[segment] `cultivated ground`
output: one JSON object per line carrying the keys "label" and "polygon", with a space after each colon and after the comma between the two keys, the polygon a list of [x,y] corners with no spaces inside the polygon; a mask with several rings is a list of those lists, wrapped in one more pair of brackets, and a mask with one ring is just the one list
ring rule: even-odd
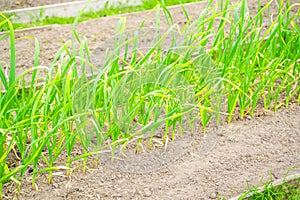
{"label": "cultivated ground", "polygon": [[[300,106],[293,104],[288,108],[280,109],[277,113],[263,112],[258,117],[250,118],[217,128],[211,128],[205,135],[199,131],[189,140],[178,138],[173,144],[169,144],[165,153],[161,150],[135,155],[129,154],[127,158],[122,157],[114,163],[102,162],[98,167],[90,166],[89,172],[85,174],[79,172],[80,165],[72,175],[71,180],[67,180],[62,173],[57,173],[54,177],[53,184],[49,186],[46,182],[46,176],[42,175],[38,178],[39,191],[32,191],[30,178],[24,181],[19,199],[102,199],[215,199],[221,197],[229,198],[247,190],[248,186],[260,184],[271,179],[283,178],[288,170],[293,169],[290,173],[300,173],[300,168],[292,169],[300,166],[300,146]],[[11,199],[11,186],[7,183],[6,194]],[[164,163],[167,158],[170,163]]]}
{"label": "cultivated ground", "polygon": [[[20,199],[156,199],[216,199],[222,197],[228,198],[247,190],[248,185],[258,185],[261,181],[282,178],[288,170],[296,167],[291,173],[299,172],[300,160],[300,106],[294,102],[287,108],[283,108],[275,113],[259,109],[255,117],[248,117],[242,120],[237,119],[229,125],[224,124],[218,127],[211,125],[207,133],[197,130],[192,136],[188,133],[167,146],[135,155],[128,152],[127,158],[119,154],[114,164],[107,160],[107,155],[102,156],[100,164],[96,166],[91,164],[89,172],[85,174],[80,173],[80,165],[76,166],[70,180],[66,180],[63,172],[56,173],[52,185],[46,185],[46,175],[40,175],[37,181],[39,191],[30,190],[31,185],[30,176],[23,182]],[[34,43],[34,39],[25,36],[33,36],[39,39],[41,51],[41,57],[40,64],[46,66],[50,64],[56,52],[71,36],[71,25],[56,25],[29,31],[16,31],[17,43],[18,74],[33,65]],[[121,16],[117,16],[93,20],[77,25],[77,31],[88,38],[95,65],[101,65],[105,57],[105,51],[113,46],[113,37],[116,25]],[[141,39],[140,47],[146,49],[154,43],[151,32],[155,26],[155,10],[141,13],[125,15],[127,22],[127,31],[131,32],[137,29],[145,19],[144,35]],[[180,27],[184,26],[186,18],[180,7],[170,9],[175,21]],[[191,19],[195,19],[206,4],[200,3],[185,6]],[[8,41],[0,41],[0,60],[9,63],[8,50]],[[12,182],[4,185],[4,194],[9,200],[14,194]],[[257,1],[247,1],[251,14],[255,13]],[[166,22],[162,19],[161,30],[164,31],[168,29]],[[271,12],[276,13],[275,4]],[[293,10],[294,14],[298,11],[299,7]]]}
{"label": "cultivated ground", "polygon": [[41,6],[53,4],[69,2],[75,1],[77,0],[1,0],[0,3],[0,10],[15,9],[25,8],[30,7]]}

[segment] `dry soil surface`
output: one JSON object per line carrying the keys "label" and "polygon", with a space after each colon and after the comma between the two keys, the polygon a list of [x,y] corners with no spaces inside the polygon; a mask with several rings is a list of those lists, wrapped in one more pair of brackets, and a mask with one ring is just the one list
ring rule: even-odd
{"label": "dry soil surface", "polygon": [[[30,175],[24,181],[19,199],[147,199],[216,199],[220,197],[232,197],[247,189],[247,185],[258,185],[261,179],[265,180],[282,178],[289,169],[300,166],[300,105],[292,104],[287,108],[283,108],[275,113],[259,109],[255,117],[249,117],[242,120],[237,120],[229,125],[224,125],[217,127],[211,126],[206,134],[198,130],[194,135],[186,134],[185,137],[179,138],[165,148],[161,148],[136,155],[128,154],[126,158],[119,155],[113,164],[104,157],[98,166],[90,166],[90,170],[85,174],[80,173],[77,168],[68,181],[62,173],[56,173],[52,185],[47,186],[45,175],[40,175],[37,183],[39,191],[31,191]],[[55,53],[63,43],[71,38],[71,25],[55,25],[28,31],[16,31],[17,43],[18,74],[33,65],[34,39],[25,36],[33,35],[40,41],[41,56],[40,65],[50,65]],[[115,27],[121,16],[103,18],[81,23],[76,27],[79,34],[86,36],[94,56],[95,65],[100,65],[105,58],[104,54],[107,48],[113,48],[113,37],[115,33]],[[151,31],[155,26],[155,11],[148,11],[142,13],[125,15],[127,22],[127,31],[129,32],[137,29],[145,19],[145,38],[140,45],[145,48],[152,46]],[[203,8],[203,3],[196,3],[185,6],[191,18],[195,20]],[[8,49],[8,40],[0,41],[0,60],[6,63],[7,71],[9,62]],[[186,21],[184,14],[178,6],[170,9],[174,17],[174,21],[180,26],[184,25]],[[3,186],[5,197],[11,198],[14,193],[11,182]],[[249,7],[252,14],[257,10],[256,1],[248,1]],[[167,30],[167,23],[162,19],[161,30]],[[296,13],[300,7],[296,7],[292,12]],[[300,172],[298,168],[291,173]],[[276,12],[275,5],[272,11]]]}
{"label": "dry soil surface", "polygon": [[[31,190],[31,182],[29,174],[23,183],[21,193],[18,199],[55,199],[59,200],[68,199],[183,199],[218,199],[222,197],[229,198],[246,191],[249,186],[257,186],[270,179],[274,180],[285,177],[287,171],[291,170],[290,174],[300,173],[300,105],[293,104],[288,108],[284,108],[275,113],[271,112],[260,112],[257,117],[250,118],[230,124],[209,129],[207,133],[198,132],[194,135],[176,139],[174,143],[170,143],[166,150],[151,151],[135,155],[129,153],[127,157],[117,156],[115,162],[101,160],[101,164],[97,166],[90,165],[89,171],[85,174],[79,172],[80,166],[73,172],[70,180],[65,179],[64,173],[55,173],[52,185],[46,184],[46,175],[38,176],[38,191]],[[11,199],[13,194],[13,185],[6,183],[4,190],[7,199]]]}
{"label": "dry soil surface", "polygon": [[0,10],[18,9],[30,7],[34,7],[39,6],[49,5],[53,4],[70,2],[75,1],[79,1],[77,0],[1,0],[0,3]]}

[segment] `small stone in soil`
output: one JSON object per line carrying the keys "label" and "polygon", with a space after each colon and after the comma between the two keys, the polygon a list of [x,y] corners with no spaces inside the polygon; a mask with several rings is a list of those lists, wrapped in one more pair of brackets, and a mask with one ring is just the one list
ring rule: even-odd
{"label": "small stone in soil", "polygon": [[250,157],[253,156],[249,153],[246,153],[245,156],[246,157]]}
{"label": "small stone in soil", "polygon": [[108,197],[109,195],[109,193],[105,192],[101,194],[103,195],[101,196]]}
{"label": "small stone in soil", "polygon": [[118,193],[114,193],[116,194],[113,194],[110,196],[115,197],[122,197],[122,194]]}
{"label": "small stone in soil", "polygon": [[149,188],[145,188],[144,191],[144,195],[145,197],[149,197],[153,194],[152,193]]}
{"label": "small stone in soil", "polygon": [[212,199],[216,199],[218,195],[218,193],[214,191],[214,192],[211,193],[209,197]]}
{"label": "small stone in soil", "polygon": [[232,136],[228,136],[227,139],[228,142],[234,142],[235,138]]}
{"label": "small stone in soil", "polygon": [[31,174],[33,171],[34,170],[30,167],[28,170],[28,174],[29,172]]}

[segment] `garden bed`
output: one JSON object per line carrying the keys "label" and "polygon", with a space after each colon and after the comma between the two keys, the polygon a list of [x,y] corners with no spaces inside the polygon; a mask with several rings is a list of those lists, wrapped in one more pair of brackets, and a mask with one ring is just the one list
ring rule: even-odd
{"label": "garden bed", "polygon": [[[290,168],[300,165],[299,154],[300,122],[300,106],[291,105],[289,109],[281,109],[275,113],[259,111],[259,116],[232,123],[218,128],[210,128],[206,134],[206,138],[199,134],[186,144],[186,140],[177,139],[175,143],[169,147],[174,150],[173,154],[167,153],[170,163],[163,166],[164,156],[158,157],[156,151],[148,153],[147,158],[143,154],[134,156],[130,155],[126,158],[122,157],[114,163],[109,162],[94,166],[91,158],[87,174],[81,173],[81,163],[76,164],[70,180],[67,180],[63,172],[54,173],[53,184],[47,185],[46,174],[38,175],[37,182],[40,191],[31,190],[30,170],[25,177],[19,199],[83,199],[100,198],[115,199],[119,198],[180,199],[184,198],[201,199],[218,199],[222,197],[229,198],[247,191],[254,186],[259,186],[268,181],[271,175],[273,180],[282,179]],[[11,199],[15,194],[14,183],[7,183],[4,189],[4,199]],[[289,173],[299,173],[300,170],[296,168]],[[180,146],[179,153],[176,149],[177,145]],[[131,170],[140,169],[136,173]],[[78,148],[77,153],[81,153]]]}
{"label": "garden bed", "polygon": [[[163,130],[158,130],[155,136],[158,147],[151,150],[145,149],[144,153],[136,154],[132,151],[127,151],[127,157],[123,155],[121,150],[115,156],[115,162],[110,162],[106,154],[99,160],[101,164],[96,166],[92,165],[93,157],[89,159],[87,174],[80,173],[81,162],[74,163],[70,179],[67,180],[63,171],[53,172],[53,184],[47,185],[46,174],[39,174],[36,183],[38,191],[31,191],[31,168],[27,169],[21,188],[20,199],[119,199],[137,198],[162,199],[181,199],[185,198],[198,199],[217,199],[222,197],[229,198],[248,190],[248,185],[256,185],[267,180],[270,172],[275,180],[283,177],[288,169],[299,166],[300,142],[300,107],[297,103],[297,98],[292,98],[286,108],[280,107],[276,113],[264,109],[261,101],[253,117],[248,115],[241,119],[235,114],[230,125],[223,121],[220,126],[210,125],[204,135],[200,122],[195,123],[195,134],[190,136],[189,129],[185,130],[183,137],[177,136],[174,142],[164,144],[160,141]],[[40,46],[40,65],[49,66],[54,59],[55,52],[67,41],[71,39],[72,25],[55,25],[35,30],[21,30],[16,32],[17,58],[17,75],[33,66],[34,50],[34,39],[27,36],[33,36],[38,39]],[[85,35],[92,53],[93,64],[100,69],[106,57],[105,53],[114,49],[115,30],[122,16],[98,19],[81,23],[76,26],[81,39]],[[157,24],[155,10],[125,15],[126,19],[126,31],[133,34],[145,19],[145,21],[139,46],[142,52],[153,46],[153,37]],[[177,6],[170,9],[174,21],[181,29],[187,22],[187,18],[181,7]],[[184,6],[191,20],[196,19],[207,3],[197,3]],[[0,45],[0,60],[4,62],[4,66],[8,66],[9,61],[8,46],[8,40],[1,40]],[[4,184],[4,197],[9,199],[16,195],[14,182]],[[162,33],[166,32],[169,27],[162,14],[160,28]],[[257,9],[257,1],[248,1],[250,13],[255,13]],[[66,158],[62,157],[56,161],[56,165],[64,165]],[[82,151],[79,147],[75,147],[74,154],[80,155]],[[273,3],[270,12],[276,13],[277,9]],[[291,11],[296,14],[298,6]],[[268,19],[263,19],[266,26]],[[42,162],[39,167],[44,168]],[[166,39],[167,46],[170,40]],[[294,172],[300,172],[296,168]],[[264,175],[266,179],[260,179]]]}
{"label": "garden bed", "polygon": [[141,2],[132,0],[129,2],[118,0],[108,1],[98,0],[94,0],[90,2],[84,1],[69,2],[39,6],[36,6],[27,8],[8,10],[3,13],[9,16],[14,16],[11,22],[18,23],[22,23],[41,22],[44,20],[55,17],[56,18],[65,18],[76,17],[84,8],[84,13],[93,13],[98,12],[102,10],[109,9],[112,7],[117,7],[123,5],[130,6],[134,6],[141,5]]}
{"label": "garden bed", "polygon": [[38,1],[32,0],[3,0],[5,1],[1,1],[1,9],[2,11],[5,10],[19,9],[33,7],[49,5],[63,3],[71,2],[75,2],[78,0],[36,0]]}

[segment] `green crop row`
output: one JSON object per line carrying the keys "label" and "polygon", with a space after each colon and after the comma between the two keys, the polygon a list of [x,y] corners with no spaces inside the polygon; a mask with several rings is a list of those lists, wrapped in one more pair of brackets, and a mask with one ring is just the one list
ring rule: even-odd
{"label": "green crop row", "polygon": [[[250,17],[245,0],[232,4],[228,1],[221,1],[217,6],[211,0],[198,18],[192,22],[183,6],[182,10],[186,14],[187,24],[178,32],[178,28],[167,8],[162,4],[157,6],[155,43],[144,53],[138,48],[139,34],[131,38],[126,35],[126,19],[122,18],[117,25],[114,51],[108,56],[100,70],[96,70],[92,63],[87,40],[77,34],[76,27],[81,15],[74,20],[72,39],[64,44],[58,51],[51,65],[46,67],[39,66],[39,44],[36,39],[34,66],[17,77],[16,73],[17,59],[13,24],[4,15],[0,14],[4,20],[0,22],[0,26],[9,26],[9,31],[0,37],[0,40],[9,39],[10,64],[6,66],[0,61],[0,155],[0,198],[3,185],[11,180],[20,185],[25,173],[29,166],[33,169],[32,176],[32,187],[36,189],[36,176],[40,173],[48,173],[48,183],[52,182],[52,172],[56,170],[65,170],[68,178],[74,161],[83,159],[83,171],[85,171],[88,157],[94,154],[96,161],[101,155],[101,151],[108,147],[115,149],[119,144],[125,147],[128,143],[137,140],[138,144],[145,133],[149,134],[149,147],[151,147],[151,138],[159,127],[163,127],[162,141],[166,143],[170,139],[175,139],[178,128],[180,133],[199,118],[204,132],[213,118],[217,124],[221,117],[225,115],[229,124],[237,110],[240,118],[254,114],[258,105],[262,105],[266,109],[276,110],[281,106],[288,106],[291,101],[300,103],[299,91],[300,43],[299,13],[291,15],[290,10],[300,4],[290,5],[283,0],[279,1],[277,16],[270,20],[267,29],[263,24],[263,14],[266,14],[272,1],[263,6],[258,5],[257,15]],[[160,7],[169,23],[169,29],[162,34],[160,30]],[[75,145],[80,145],[82,152],[81,156],[72,154]],[[60,156],[66,157],[66,163],[55,163]],[[11,166],[10,157],[15,157],[20,161]],[[163,42],[171,38],[168,48],[163,46]],[[31,74],[31,80],[24,79],[27,74]],[[40,75],[41,70],[47,72],[45,76]],[[9,75],[5,74],[5,68],[9,68]],[[80,44],[79,50],[74,47],[76,43]],[[142,31],[142,24],[136,32]],[[42,161],[44,168],[38,166]],[[184,121],[187,116],[190,122]]]}

